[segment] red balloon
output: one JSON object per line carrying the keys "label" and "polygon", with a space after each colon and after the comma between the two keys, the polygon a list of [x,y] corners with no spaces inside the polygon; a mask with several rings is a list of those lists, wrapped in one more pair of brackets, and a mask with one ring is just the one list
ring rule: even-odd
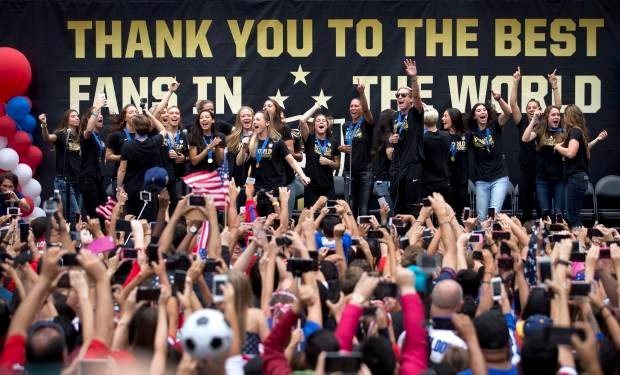
{"label": "red balloon", "polygon": [[21,217],[26,217],[30,215],[34,210],[35,206],[33,198],[29,197],[30,196],[25,196],[24,199],[28,204],[30,207],[31,208],[27,211],[22,211]]}
{"label": "red balloon", "polygon": [[0,102],[5,102],[12,97],[24,94],[29,86],[31,81],[32,75],[31,67],[26,57],[18,50],[8,47],[0,47]]}
{"label": "red balloon", "polygon": [[41,163],[43,156],[41,150],[37,147],[31,144],[25,153],[20,154],[20,163],[24,163],[31,167],[33,171],[33,178],[35,175],[35,168]]}
{"label": "red balloon", "polygon": [[0,116],[4,116],[6,114],[5,105],[4,103],[0,103]]}
{"label": "red balloon", "polygon": [[31,145],[31,140],[29,134],[23,131],[17,131],[14,136],[10,139],[8,143],[8,147],[13,149],[20,155],[26,153]]}
{"label": "red balloon", "polygon": [[16,131],[16,123],[13,119],[6,115],[0,117],[0,136],[6,137],[10,139],[13,137]]}

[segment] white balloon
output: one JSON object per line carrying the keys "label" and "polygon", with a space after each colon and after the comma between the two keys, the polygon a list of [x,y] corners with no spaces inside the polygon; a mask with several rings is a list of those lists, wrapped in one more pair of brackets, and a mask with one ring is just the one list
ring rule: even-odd
{"label": "white balloon", "polygon": [[38,196],[34,198],[33,199],[34,203],[36,207],[40,207],[41,203],[41,198],[42,197]]}
{"label": "white balloon", "polygon": [[22,185],[22,192],[25,196],[32,197],[37,197],[40,195],[41,191],[41,186],[39,182],[35,179],[31,179],[24,185]]}
{"label": "white balloon", "polygon": [[17,165],[17,166],[13,171],[14,174],[17,175],[19,184],[20,186],[24,186],[32,177],[32,169],[27,164],[21,163]]}
{"label": "white balloon", "polygon": [[8,143],[8,139],[9,138],[0,136],[0,149],[2,149],[6,147]]}
{"label": "white balloon", "polygon": [[15,169],[19,163],[19,157],[16,151],[10,148],[0,149],[0,169],[7,171],[11,171]]}
{"label": "white balloon", "polygon": [[31,220],[40,217],[44,217],[46,216],[45,212],[42,208],[38,207],[35,207],[31,214],[25,219]]}

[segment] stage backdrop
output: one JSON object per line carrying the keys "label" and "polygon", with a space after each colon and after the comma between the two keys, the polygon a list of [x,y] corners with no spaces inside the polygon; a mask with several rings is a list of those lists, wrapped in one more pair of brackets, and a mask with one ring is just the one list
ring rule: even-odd
{"label": "stage backdrop", "polygon": [[[577,103],[584,111],[593,135],[607,128],[610,138],[592,152],[591,171],[594,182],[606,174],[620,174],[617,148],[620,138],[618,125],[620,74],[620,9],[616,1],[501,0],[425,1],[209,1],[201,0],[171,1],[101,0],[81,1],[3,0],[0,4],[0,45],[18,48],[30,59],[34,78],[27,95],[33,100],[33,113],[46,112],[52,129],[66,108],[85,110],[100,91],[106,93],[112,113],[127,103],[147,98],[150,105],[161,99],[172,76],[182,84],[170,103],[180,105],[185,125],[194,122],[193,107],[197,99],[214,99],[218,116],[231,121],[241,104],[259,108],[268,96],[284,106],[287,118],[294,120],[317,101],[340,123],[346,118],[350,99],[355,95],[354,83],[364,82],[373,112],[395,106],[394,90],[407,83],[402,64],[404,57],[414,58],[418,64],[423,100],[441,111],[452,106],[468,112],[472,104],[489,99],[491,87],[508,99],[513,73],[518,65],[523,75],[519,99],[522,110],[530,97],[550,104],[551,97],[546,75],[557,68],[563,103]],[[511,122],[503,140],[514,184],[518,183],[518,133]],[[46,156],[36,175],[44,186],[44,196],[50,192],[55,160],[45,144]],[[35,143],[41,145],[40,131],[35,130]]]}

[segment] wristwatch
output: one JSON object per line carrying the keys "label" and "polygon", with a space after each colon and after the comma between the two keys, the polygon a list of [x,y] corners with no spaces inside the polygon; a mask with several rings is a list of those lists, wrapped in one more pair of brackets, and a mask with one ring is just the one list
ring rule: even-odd
{"label": "wristwatch", "polygon": [[361,305],[365,302],[365,298],[361,295],[357,293],[354,293],[351,298],[351,301],[360,305]]}
{"label": "wristwatch", "polygon": [[198,230],[198,228],[196,226],[192,225],[191,227],[190,225],[189,232],[192,234],[196,234]]}

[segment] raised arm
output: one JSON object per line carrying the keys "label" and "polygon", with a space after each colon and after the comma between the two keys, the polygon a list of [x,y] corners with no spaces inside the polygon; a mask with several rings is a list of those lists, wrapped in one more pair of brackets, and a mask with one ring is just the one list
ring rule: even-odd
{"label": "raised arm", "polygon": [[522,113],[517,101],[518,94],[518,90],[520,82],[521,76],[520,68],[518,65],[517,69],[513,75],[513,83],[510,95],[509,102],[512,113],[512,117],[515,124],[519,124],[522,118]]}
{"label": "raised arm", "polygon": [[498,102],[503,113],[499,116],[498,120],[499,126],[503,126],[507,123],[509,118],[510,118],[511,112],[510,108],[506,102],[505,102],[501,96],[501,94],[492,90],[492,95],[494,99]]}
{"label": "raised arm", "polygon": [[167,108],[169,100],[173,93],[175,93],[180,85],[180,83],[176,81],[176,77],[174,77],[172,82],[168,85],[168,91],[165,95],[161,102],[159,102],[155,109],[153,114],[155,118],[159,120],[161,119],[161,115],[166,108]]}
{"label": "raised arm", "polygon": [[305,142],[309,134],[309,128],[307,122],[310,117],[318,110],[319,110],[321,106],[319,103],[315,102],[313,106],[304,113],[299,120],[299,127],[302,137],[302,138]]}
{"label": "raised arm", "polygon": [[418,73],[417,68],[415,61],[410,59],[406,59],[403,63],[407,74],[411,80],[411,86],[413,102],[413,105],[417,110],[421,114],[424,110],[424,105],[421,99],[419,81],[418,83],[417,76]]}
{"label": "raised arm", "polygon": [[151,113],[148,109],[144,110],[145,115],[149,118],[153,126],[156,128],[160,135],[164,137],[166,136],[166,130],[162,123],[156,118]]}
{"label": "raised arm", "polygon": [[588,144],[588,150],[589,152],[592,148],[594,146],[607,138],[608,134],[606,130],[602,130],[595,139],[591,140]]}
{"label": "raised arm", "polygon": [[526,128],[523,133],[521,140],[522,142],[527,143],[533,141],[537,137],[536,133],[533,129],[538,125],[541,115],[541,111],[537,110]]}
{"label": "raised arm", "polygon": [[100,113],[101,109],[106,103],[105,97],[98,97],[93,104],[93,108],[91,114],[87,122],[86,128],[83,134],[85,139],[89,139],[96,126],[97,118]]}
{"label": "raised arm", "polygon": [[556,73],[557,69],[554,69],[553,73],[548,74],[548,80],[551,86],[552,92],[553,92],[554,104],[558,106],[562,106],[561,93],[558,86],[557,81]]}
{"label": "raised arm", "polygon": [[43,140],[48,142],[53,143],[57,140],[57,136],[54,134],[49,134],[47,126],[47,121],[46,114],[40,114],[39,117],[38,117],[41,123],[42,136]]}
{"label": "raised arm", "polygon": [[86,251],[78,254],[78,260],[89,276],[95,283],[95,292],[96,296],[95,303],[96,308],[95,311],[95,330],[93,339],[103,342],[106,346],[111,347],[114,330],[114,314],[112,297],[110,287],[110,279],[106,272],[103,262],[93,253]]}
{"label": "raised arm", "polygon": [[365,94],[365,87],[364,85],[360,83],[359,78],[358,81],[356,88],[358,92],[363,114],[367,123],[372,125],[374,121],[373,118],[372,114],[370,110],[367,98]]}

